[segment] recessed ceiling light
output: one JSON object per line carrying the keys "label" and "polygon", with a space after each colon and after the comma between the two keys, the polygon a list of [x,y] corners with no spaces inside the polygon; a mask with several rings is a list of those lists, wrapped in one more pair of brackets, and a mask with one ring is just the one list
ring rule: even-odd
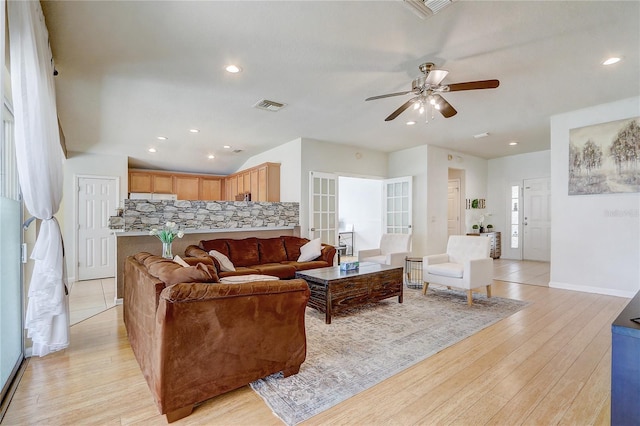
{"label": "recessed ceiling light", "polygon": [[508,145],[513,146],[518,145],[518,142],[513,141],[508,143],[510,144]]}
{"label": "recessed ceiling light", "polygon": [[193,128],[195,129],[190,129],[189,132],[194,133],[199,133],[200,131],[201,130],[197,129]]}
{"label": "recessed ceiling light", "polygon": [[607,59],[601,64],[604,65],[611,65],[616,63],[620,61],[622,59],[618,57],[611,57]]}
{"label": "recessed ceiling light", "polygon": [[489,136],[489,133],[488,132],[484,132],[484,133],[477,134],[473,136],[473,137],[477,139],[482,138]]}
{"label": "recessed ceiling light", "polygon": [[158,136],[157,139],[160,140],[167,140],[168,138],[164,136]]}
{"label": "recessed ceiling light", "polygon": [[214,155],[210,154],[209,156],[208,154],[208,159],[213,159],[216,157]]}
{"label": "recessed ceiling light", "polygon": [[224,145],[223,148],[228,149],[232,148],[231,147],[230,145]]}
{"label": "recessed ceiling light", "polygon": [[232,73],[239,73],[241,70],[241,68],[235,65],[231,64],[232,65],[229,65],[225,68],[227,72]]}
{"label": "recessed ceiling light", "polygon": [[405,124],[408,125],[414,125],[417,123],[414,121],[409,121]]}
{"label": "recessed ceiling light", "polygon": [[148,152],[153,153],[157,152],[156,151],[156,149],[154,148],[150,148],[149,147]]}

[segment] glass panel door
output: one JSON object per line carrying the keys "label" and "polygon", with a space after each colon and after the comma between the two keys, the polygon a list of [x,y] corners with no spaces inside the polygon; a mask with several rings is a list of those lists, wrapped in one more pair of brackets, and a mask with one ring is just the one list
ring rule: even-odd
{"label": "glass panel door", "polygon": [[15,155],[15,148],[13,136],[13,116],[5,105],[2,112],[3,122],[0,149],[0,376],[3,398],[11,381],[24,357],[23,346],[23,306],[21,264],[21,242],[22,204],[20,196]]}
{"label": "glass panel door", "polygon": [[338,246],[338,194],[337,175],[326,173],[314,172],[310,172],[310,202],[309,239],[320,238],[322,243]]}
{"label": "glass panel door", "polygon": [[385,180],[384,189],[385,210],[384,221],[384,233],[396,233],[411,234],[412,220],[412,176]]}

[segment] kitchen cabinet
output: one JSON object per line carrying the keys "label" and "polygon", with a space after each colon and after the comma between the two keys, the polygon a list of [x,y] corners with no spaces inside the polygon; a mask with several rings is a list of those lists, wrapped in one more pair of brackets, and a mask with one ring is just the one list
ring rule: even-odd
{"label": "kitchen cabinet", "polygon": [[176,194],[178,200],[196,200],[200,199],[215,200],[223,200],[223,188],[222,183],[225,177],[212,175],[183,173],[161,171],[129,169],[129,193],[135,193]]}
{"label": "kitchen cabinet", "polygon": [[197,176],[191,176],[187,175],[183,176],[177,174],[174,178],[175,190],[175,194],[177,194],[177,200],[197,200],[201,198],[199,198],[200,186],[200,178]]}
{"label": "kitchen cabinet", "polygon": [[147,172],[129,172],[129,192],[142,193],[152,193],[152,185],[151,174]]}
{"label": "kitchen cabinet", "polygon": [[234,201],[237,194],[251,193],[251,201],[261,201],[280,202],[280,163],[264,163],[257,166],[230,175],[225,178],[225,200]]}
{"label": "kitchen cabinet", "polygon": [[173,176],[170,174],[152,174],[152,191],[150,192],[157,193],[162,193],[171,194],[175,193],[173,183]]}
{"label": "kitchen cabinet", "polygon": [[200,178],[200,188],[198,199],[201,200],[222,200],[222,179],[218,178],[211,179],[209,178]]}

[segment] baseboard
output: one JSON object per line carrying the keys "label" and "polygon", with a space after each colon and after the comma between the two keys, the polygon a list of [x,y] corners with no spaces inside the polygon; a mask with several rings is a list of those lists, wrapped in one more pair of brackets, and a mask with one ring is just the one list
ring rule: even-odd
{"label": "baseboard", "polygon": [[549,281],[549,287],[552,288],[562,289],[576,291],[606,295],[620,297],[629,298],[633,298],[638,291],[627,291],[608,288],[585,286],[571,284],[559,282]]}

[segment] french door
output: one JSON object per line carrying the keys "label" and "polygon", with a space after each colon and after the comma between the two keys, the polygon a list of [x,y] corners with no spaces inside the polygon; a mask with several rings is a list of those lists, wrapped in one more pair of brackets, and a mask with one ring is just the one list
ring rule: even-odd
{"label": "french door", "polygon": [[320,238],[322,243],[338,246],[338,176],[334,174],[318,172],[310,172],[309,181],[310,186],[309,191],[310,200],[309,236],[310,239]]}
{"label": "french door", "polygon": [[383,187],[383,195],[385,210],[383,220],[383,228],[385,233],[393,233],[412,234],[412,176],[407,177],[403,177],[385,180]]}

